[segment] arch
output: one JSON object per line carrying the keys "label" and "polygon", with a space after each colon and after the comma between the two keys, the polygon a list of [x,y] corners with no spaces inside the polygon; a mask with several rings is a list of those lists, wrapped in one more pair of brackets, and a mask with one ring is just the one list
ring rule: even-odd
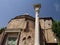
{"label": "arch", "polygon": [[25,38],[24,36],[23,41],[26,40],[26,36]]}
{"label": "arch", "polygon": [[31,35],[30,37],[29,35],[27,39],[31,39]]}

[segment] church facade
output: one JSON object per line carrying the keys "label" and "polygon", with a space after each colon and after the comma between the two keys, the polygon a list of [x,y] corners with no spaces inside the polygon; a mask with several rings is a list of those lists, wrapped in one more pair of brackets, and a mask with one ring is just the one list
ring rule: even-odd
{"label": "church facade", "polygon": [[[0,44],[3,45],[34,45],[34,37],[35,31],[34,33],[35,29],[35,18],[31,17],[33,16],[25,15],[20,15],[22,16],[17,16],[9,21],[6,29],[3,33],[2,35],[3,35],[1,39],[1,40]],[[56,37],[54,35],[53,31],[52,33],[52,23],[53,19],[50,17],[46,17],[44,18],[40,18],[39,22],[40,26],[40,41],[42,44],[47,43],[58,43],[55,41]]]}

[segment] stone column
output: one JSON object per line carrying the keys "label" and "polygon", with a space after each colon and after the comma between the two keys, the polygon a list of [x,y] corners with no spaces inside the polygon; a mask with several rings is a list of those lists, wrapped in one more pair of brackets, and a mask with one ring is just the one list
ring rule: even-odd
{"label": "stone column", "polygon": [[39,37],[40,39],[39,34],[39,29],[40,31],[39,26],[39,10],[41,7],[41,5],[39,4],[35,4],[34,7],[36,13],[35,24],[35,38],[34,45],[40,45],[40,44]]}

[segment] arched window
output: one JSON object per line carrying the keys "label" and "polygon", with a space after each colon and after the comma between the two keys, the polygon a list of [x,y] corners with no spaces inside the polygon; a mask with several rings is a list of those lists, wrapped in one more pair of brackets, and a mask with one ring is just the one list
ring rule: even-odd
{"label": "arched window", "polygon": [[32,45],[32,40],[31,36],[28,36],[27,41],[29,42],[26,44],[31,45]]}
{"label": "arched window", "polygon": [[22,41],[23,41],[23,45],[26,45],[27,43],[26,41],[26,37],[24,37]]}
{"label": "arched window", "polygon": [[28,39],[31,39],[31,36],[28,36]]}
{"label": "arched window", "polygon": [[24,36],[23,41],[26,40],[26,36],[25,38]]}

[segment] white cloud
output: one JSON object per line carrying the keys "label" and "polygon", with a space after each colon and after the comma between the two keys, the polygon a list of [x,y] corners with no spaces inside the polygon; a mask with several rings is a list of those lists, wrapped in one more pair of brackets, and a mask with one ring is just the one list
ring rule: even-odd
{"label": "white cloud", "polygon": [[54,6],[56,11],[59,11],[59,4],[55,3]]}

